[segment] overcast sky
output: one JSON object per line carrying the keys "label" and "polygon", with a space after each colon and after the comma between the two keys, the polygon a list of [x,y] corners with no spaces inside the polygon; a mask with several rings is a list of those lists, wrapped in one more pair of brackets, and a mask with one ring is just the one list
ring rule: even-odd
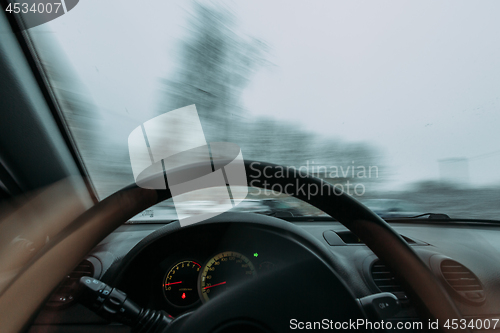
{"label": "overcast sky", "polygon": [[[259,71],[244,95],[245,106],[252,114],[290,120],[314,132],[354,142],[367,142],[379,148],[390,171],[387,181],[395,186],[418,180],[439,178],[438,159],[469,157],[470,182],[474,184],[500,183],[500,55],[500,1],[265,1],[251,0],[227,4],[238,17],[244,31],[266,42],[271,48],[270,60],[276,65]],[[177,45],[176,40],[183,38],[190,6],[184,1],[112,1],[83,0],[68,14],[32,30],[34,36],[50,33],[58,39],[80,79],[91,94],[95,104],[104,112],[119,113],[143,121],[149,110],[156,111],[161,92],[160,79],[175,70],[172,55]]]}

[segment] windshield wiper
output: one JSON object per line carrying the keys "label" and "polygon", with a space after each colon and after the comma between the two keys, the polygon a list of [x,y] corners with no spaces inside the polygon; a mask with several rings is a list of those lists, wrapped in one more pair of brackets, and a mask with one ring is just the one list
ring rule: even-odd
{"label": "windshield wiper", "polygon": [[124,224],[168,224],[179,220],[176,219],[172,219],[174,220],[169,219],[165,219],[163,220],[160,219],[156,220],[129,220]]}
{"label": "windshield wiper", "polygon": [[397,217],[400,219],[409,218],[413,219],[414,218],[418,218],[426,216],[429,216],[426,218],[431,219],[450,219],[449,215],[442,213],[423,213],[425,214],[420,214],[415,216],[401,217]]}

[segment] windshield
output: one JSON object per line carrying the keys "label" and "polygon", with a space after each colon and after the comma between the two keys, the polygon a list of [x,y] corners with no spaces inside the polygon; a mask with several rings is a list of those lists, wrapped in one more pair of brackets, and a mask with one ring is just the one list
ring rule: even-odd
{"label": "windshield", "polygon": [[[500,57],[498,1],[369,1],[257,1],[219,2],[153,1],[139,4],[135,1],[87,1],[81,2],[68,14],[28,30],[98,196],[102,199],[134,181],[127,144],[130,133],[144,122],[166,112],[190,105],[196,106],[207,142],[230,142],[238,144],[245,159],[271,162],[301,168],[338,186],[384,216],[411,216],[428,212],[448,214],[453,217],[498,219],[500,191],[500,133],[497,129],[500,123]],[[285,210],[297,215],[321,214],[287,198],[280,209],[275,198],[251,194],[242,209],[258,212]],[[182,209],[210,207],[214,203],[196,202]],[[162,205],[167,211],[171,202]]]}

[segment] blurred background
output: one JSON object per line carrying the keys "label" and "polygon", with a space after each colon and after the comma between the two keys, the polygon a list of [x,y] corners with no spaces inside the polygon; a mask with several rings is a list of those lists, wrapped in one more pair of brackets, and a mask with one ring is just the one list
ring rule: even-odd
{"label": "blurred background", "polygon": [[[500,122],[500,47],[499,38],[500,22],[494,15],[500,8],[500,2],[422,1],[397,2],[295,1],[238,1],[150,1],[139,4],[131,1],[107,2],[86,0],[61,18],[28,30],[100,200],[134,181],[126,140],[134,128],[157,115],[192,104],[196,104],[207,142],[224,141],[238,143],[245,159],[271,162],[306,169],[314,175],[339,186],[384,217],[411,216],[426,212],[445,213],[453,217],[500,219],[500,133],[497,129]],[[322,215],[318,211],[292,198],[253,191],[238,209],[268,214],[277,211],[286,211],[294,215]],[[168,201],[141,214],[142,218],[175,219],[172,202]],[[178,213],[209,211],[214,204],[221,204],[215,197],[212,202],[200,201],[178,208]]]}

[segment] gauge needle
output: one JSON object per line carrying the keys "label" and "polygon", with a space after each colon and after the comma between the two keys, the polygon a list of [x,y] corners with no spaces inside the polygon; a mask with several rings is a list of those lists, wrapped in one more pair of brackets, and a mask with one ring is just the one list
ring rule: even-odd
{"label": "gauge needle", "polygon": [[177,282],[176,282],[165,284],[165,286],[167,286],[177,284],[179,284],[183,282],[181,281]]}
{"label": "gauge needle", "polygon": [[210,288],[221,285],[226,284],[226,281],[213,285],[205,287],[203,288],[206,289]]}

